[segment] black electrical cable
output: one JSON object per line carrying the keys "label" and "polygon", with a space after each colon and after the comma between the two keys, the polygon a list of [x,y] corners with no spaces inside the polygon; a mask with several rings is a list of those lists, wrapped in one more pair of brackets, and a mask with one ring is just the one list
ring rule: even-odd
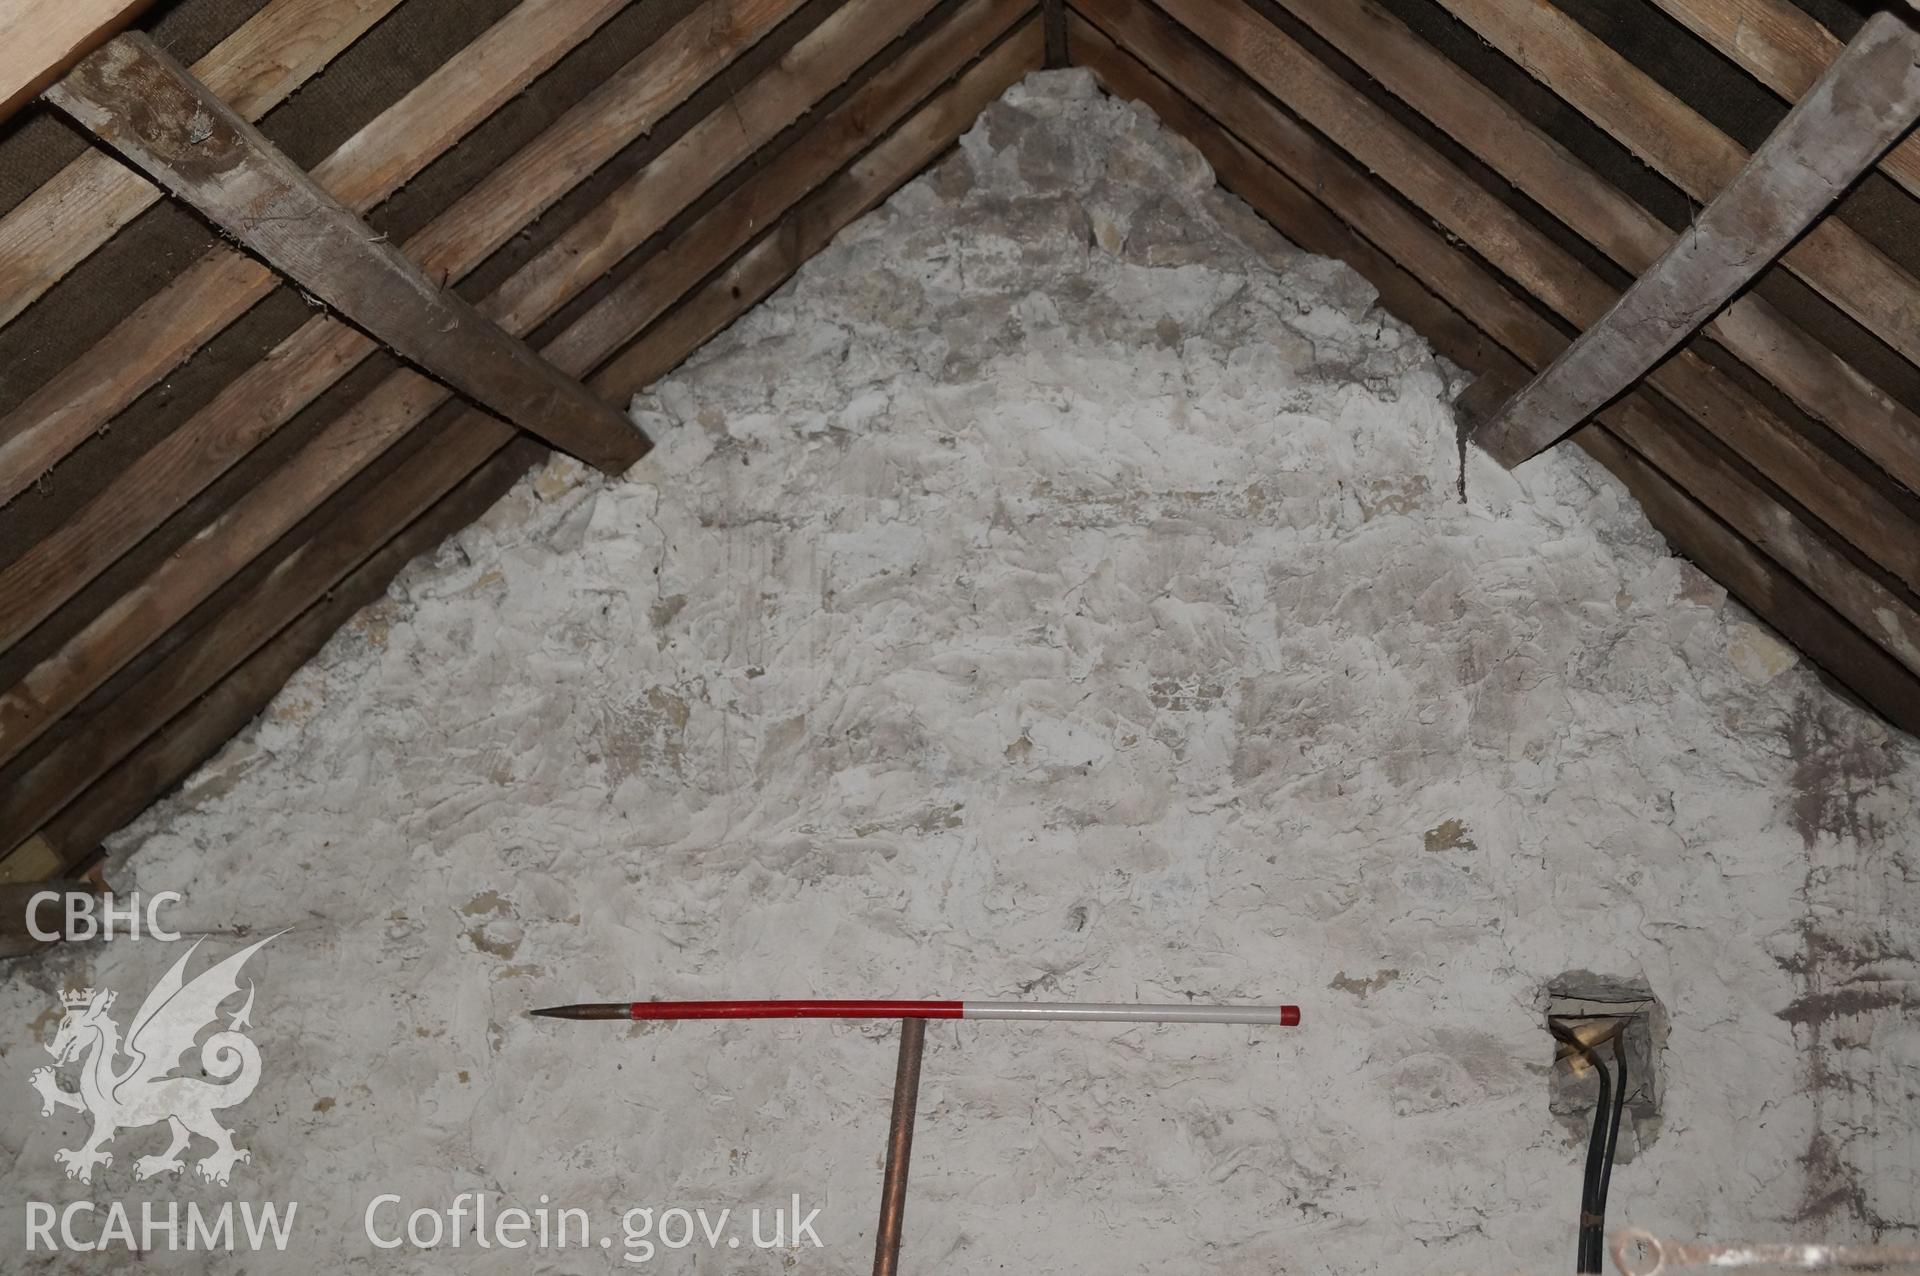
{"label": "black electrical cable", "polygon": [[[1624,1024],[1615,1030],[1612,1038],[1616,1068],[1614,1078],[1615,1090],[1604,1162],[1596,1196],[1595,1246],[1594,1257],[1596,1268],[1602,1257],[1604,1242],[1604,1220],[1618,1140],[1628,1089],[1628,1076]],[[1596,1109],[1596,1123],[1600,1114]]]}
{"label": "black electrical cable", "polygon": [[1590,1139],[1582,1188],[1576,1271],[1583,1274],[1601,1272],[1604,1255],[1604,1223],[1605,1207],[1627,1090],[1625,1056],[1620,1032],[1614,1033],[1614,1053],[1619,1072],[1617,1089],[1607,1068],[1593,1048],[1559,1024],[1549,1024],[1552,1034],[1595,1069],[1599,1084],[1594,1123]]}
{"label": "black electrical cable", "polygon": [[1597,1055],[1589,1054],[1588,1058],[1598,1077],[1598,1092],[1594,1122],[1589,1144],[1582,1189],[1577,1273],[1600,1273],[1602,1269],[1603,1228],[1598,1197],[1599,1183],[1605,1162],[1606,1114],[1610,1105],[1610,1074]]}

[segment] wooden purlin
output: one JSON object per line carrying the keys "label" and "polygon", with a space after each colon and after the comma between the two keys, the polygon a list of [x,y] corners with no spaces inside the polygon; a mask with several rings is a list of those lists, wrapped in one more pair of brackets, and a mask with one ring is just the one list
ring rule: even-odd
{"label": "wooden purlin", "polygon": [[[514,327],[529,327],[586,286],[743,156],[742,144],[775,135],[787,113],[771,114],[776,101],[792,101],[797,110],[826,95],[852,67],[893,34],[887,22],[876,20],[880,8],[897,0],[864,0],[842,11],[846,23],[823,29],[815,43],[804,42],[735,97],[734,107],[717,116],[719,134],[697,125],[500,288],[498,310]],[[748,186],[660,255],[697,278],[725,259],[712,242],[715,225],[730,234],[748,235],[784,211],[785,203],[768,201],[762,192],[775,191],[787,202],[829,174],[876,126],[892,120],[1019,17],[1021,0],[968,0],[941,29],[949,40],[921,43],[886,67],[848,103],[819,123]],[[630,315],[602,306],[596,319],[576,324],[564,347],[547,351],[571,369],[588,366],[616,348],[645,321],[637,306]],[[371,419],[384,437],[395,437],[438,403],[407,397],[418,378],[403,371],[363,404],[362,430]],[[334,477],[288,479],[285,469],[268,481],[329,489],[344,480]],[[346,445],[309,447],[309,471],[330,463]],[[254,536],[264,548],[281,529],[270,522]],[[494,424],[476,416],[471,425],[476,437],[490,436]],[[264,515],[294,516],[270,499],[259,506]],[[110,738],[123,733],[130,721],[118,718],[101,733]],[[839,149],[821,156],[816,141],[824,135]],[[598,328],[604,349],[583,338]],[[849,46],[840,37],[849,30],[861,33]],[[667,304],[676,293],[667,290],[655,305]]]}
{"label": "wooden purlin", "polygon": [[[399,570],[481,516],[546,452],[537,442],[522,436],[467,473],[420,517],[385,540],[370,557],[208,689],[109,770],[20,850],[0,855],[0,875],[28,848],[42,847],[50,867],[25,871],[58,875],[82,861],[104,839],[177,784],[264,709],[275,693],[363,607],[379,599]],[[0,799],[10,806],[24,795],[10,789]],[[392,523],[382,522],[383,535]]]}
{"label": "wooden purlin", "polygon": [[[85,506],[0,572],[0,651],[11,646],[239,460],[376,351],[375,343],[350,326],[321,315],[303,325],[164,438]],[[711,0],[569,111],[407,241],[402,250],[432,276],[458,281],[565,194],[772,30],[801,0]],[[525,278],[550,291],[597,262],[609,267],[608,250],[620,243],[588,227],[573,231],[547,253],[548,274],[522,270],[502,288],[509,297]],[[271,273],[240,254],[226,253],[215,269],[224,273],[228,261],[271,282]],[[725,136],[715,139],[714,157],[745,154]],[[481,309],[519,335],[508,317],[484,305]]]}
{"label": "wooden purlin", "polygon": [[[1844,49],[1844,42],[1790,0],[1650,0],[1787,102],[1795,102],[1807,93]],[[1882,159],[1879,170],[1911,194],[1920,198],[1920,133],[1899,144]]]}
{"label": "wooden purlin", "polygon": [[1801,99],[1737,175],[1600,319],[1589,325],[1564,353],[1474,430],[1473,441],[1510,468],[1537,454],[1640,380],[1662,359],[1687,341],[1803,233],[1920,117],[1920,33],[1896,12],[1873,16],[1814,89]]}
{"label": "wooden purlin", "polygon": [[[120,229],[162,196],[157,187],[107,154],[90,150],[77,157],[0,219],[0,325],[5,325]],[[398,5],[402,0],[273,0],[191,66],[193,72],[248,121],[258,121]],[[0,501],[12,494],[0,485]]]}
{"label": "wooden purlin", "polygon": [[[1083,0],[1080,7],[1106,25],[1147,23],[1163,10],[1222,53],[1229,51],[1244,74],[1280,99],[1494,265],[1578,328],[1593,323],[1611,306],[1618,293],[1567,252],[1270,24],[1244,7],[1212,5],[1201,0],[1159,0],[1158,10],[1126,0]],[[1920,612],[1884,580],[1854,564],[1819,528],[1748,482],[1726,488],[1721,463],[1677,456],[1674,463],[1699,468],[1696,497],[1718,491],[1720,514],[1746,532],[1906,666],[1920,670]],[[1768,475],[1830,523],[1863,529],[1852,545],[1905,557],[1907,568],[1920,575],[1920,535],[1888,536],[1885,528],[1914,522],[1824,453],[1798,449],[1807,467],[1787,467]],[[1651,383],[1741,454],[1768,448],[1793,449],[1793,435],[1779,418],[1699,356],[1685,351],[1658,369]],[[1894,522],[1860,519],[1860,510],[1875,501]]]}
{"label": "wooden purlin", "polygon": [[[876,56],[908,33],[936,7],[936,0],[850,0],[779,61],[606,198],[547,253],[555,262],[583,260],[595,276],[605,273],[654,236],[763,147],[776,140],[796,118],[805,118]],[[948,65],[963,52],[977,51],[980,32],[1004,30],[1025,0],[968,0],[944,28],[956,34],[960,51],[941,56],[917,47],[897,56],[858,91],[868,116],[842,106],[816,124],[794,149],[817,144],[818,137],[849,126],[869,138],[878,115],[898,119],[899,98],[927,74],[929,58]],[[531,327],[558,311],[575,289],[563,296],[555,287],[560,272],[528,269],[503,285],[491,301],[506,323]],[[750,205],[747,190],[764,192],[774,184],[764,170],[746,189],[727,198],[746,235],[771,217],[763,208]],[[637,307],[630,315],[613,315],[607,328],[624,340],[642,314]],[[676,293],[653,294],[647,300],[666,305]],[[781,171],[790,161],[785,153],[771,165]],[[684,236],[671,250],[685,257]],[[612,305],[605,299],[595,306],[604,314]]]}
{"label": "wooden purlin", "polygon": [[[274,290],[279,281],[272,271],[243,253],[217,246],[113,328],[102,340],[0,421],[0,501],[16,495]],[[710,0],[556,122],[435,222],[454,223],[476,244],[499,246],[612,154],[592,144],[637,136],[789,15],[802,0]],[[522,0],[515,8],[358,132],[312,171],[316,180],[347,207],[365,213],[404,184],[617,13],[628,0]],[[407,250],[424,263],[439,241],[416,238]],[[18,635],[0,604],[0,649]],[[541,172],[540,155],[553,152],[557,163]]]}
{"label": "wooden purlin", "polygon": [[[1903,727],[1920,731],[1920,679],[1794,577],[1856,570],[1844,557],[1810,536],[1759,487],[1694,440],[1643,390],[1602,415],[1613,445],[1590,426],[1572,437],[1589,452],[1629,445],[1640,468],[1657,471],[1665,508],[1717,506],[1717,510],[1663,523],[1679,550],[1707,564],[1725,564],[1730,588],[1738,581],[1745,600],[1830,672]],[[1091,65],[1101,45],[1117,43],[1200,105],[1212,120],[1351,224],[1401,271],[1438,296],[1521,362],[1504,365],[1476,353],[1476,368],[1544,367],[1569,340],[1428,223],[1389,196],[1355,165],[1265,102],[1239,73],[1226,70],[1165,19],[1098,0],[1073,0],[1087,22],[1074,28],[1088,48],[1075,55]],[[1455,358],[1475,350],[1428,310],[1418,324],[1429,336],[1448,338]],[[1374,270],[1376,282],[1394,283],[1391,276]],[[1375,265],[1362,256],[1352,259],[1357,267]],[[1210,151],[1223,174],[1228,166]]]}
{"label": "wooden purlin", "polygon": [[[838,176],[850,149],[857,151],[1031,9],[1011,0],[969,0],[934,38],[919,42],[835,113],[826,117],[730,201],[716,208],[659,256],[673,258],[694,282],[723,264],[737,245],[734,233],[750,233],[744,211],[758,208],[766,219],[782,217],[761,243],[821,246],[842,226],[861,215],[949,146],[987,103],[1043,59],[1039,24],[1029,21]],[[323,594],[330,583],[322,574],[276,569],[274,594],[251,591],[251,606],[235,606],[123,696],[100,728],[72,734],[30,769],[10,776],[0,800],[8,834],[19,825],[37,825],[64,805],[70,813],[95,802],[94,789],[117,784],[109,769],[122,758],[145,756],[144,739],[223,671],[251,658],[254,643],[284,620],[288,603]],[[620,332],[609,331],[605,311],[594,310],[546,347],[547,355],[576,373],[605,360],[644,322],[636,314]],[[427,454],[453,472],[476,463],[470,454],[504,442],[497,422],[469,411],[441,432]],[[739,313],[757,298],[728,290],[724,295]],[[770,203],[753,188],[762,180],[785,195]],[[605,390],[625,392],[618,376],[594,378]],[[344,538],[349,545],[379,542],[377,533]],[[169,744],[167,757],[185,757],[193,748]],[[68,813],[53,828],[84,817]],[[677,353],[690,354],[698,338]],[[415,456],[406,468],[427,464]]]}
{"label": "wooden purlin", "polygon": [[[1438,0],[1442,7],[1701,204],[1711,201],[1737,174],[1750,157],[1743,148],[1568,15],[1544,0]],[[1920,281],[1837,218],[1816,224],[1781,260],[1782,265],[1908,360],[1920,364]]]}
{"label": "wooden purlin", "polygon": [[[551,341],[549,347],[563,363],[595,366],[734,253],[747,245],[759,231],[874,142],[876,136],[1032,9],[1029,0],[970,0],[957,11],[949,29],[953,39],[923,39],[880,72],[852,99],[816,123],[809,132],[698,223],[653,254],[639,270],[616,286]],[[1018,64],[1029,50],[1020,39],[990,55],[976,83],[990,83],[1004,69]],[[944,127],[944,116],[935,115],[904,129],[907,134]],[[1044,33],[1036,29],[1031,34],[1041,42],[1043,58]]]}
{"label": "wooden purlin", "polygon": [[[829,243],[838,231],[872,209],[934,158],[972,123],[964,108],[972,107],[974,114],[1026,72],[1044,64],[1044,33],[1029,22],[984,63],[983,87],[1000,86],[982,100],[980,87],[955,98],[937,114],[932,107],[822,186],[717,275],[685,295],[671,312],[656,301],[638,313],[660,317],[592,378],[592,384],[608,393],[634,394],[651,384],[776,288]],[[652,260],[664,263],[658,274],[637,273],[626,289],[638,299],[650,287],[680,287],[700,273],[672,260],[699,247],[708,259],[725,254],[733,239],[722,231],[723,223],[712,223],[712,232],[696,227]],[[602,303],[600,319],[584,319],[576,330],[604,329],[621,304]],[[1008,4],[1003,13],[1017,19],[1024,5]]]}
{"label": "wooden purlin", "polygon": [[621,473],[647,451],[646,439],[617,411],[482,315],[466,300],[433,280],[218,99],[141,32],[121,34],[84,60],[47,93],[50,101],[269,263],[390,349],[507,421],[611,474]]}
{"label": "wooden purlin", "polygon": [[[483,416],[446,407],[444,393],[405,373],[387,380],[320,436],[348,449],[328,462],[302,450],[215,520],[210,536],[236,532],[232,544],[185,546],[196,567],[165,578],[200,591],[198,612],[154,592],[152,578],[103,614],[123,625],[173,627],[152,646],[86,646],[88,629],[1,697],[0,875],[25,859],[5,852],[18,835],[68,867],[237,731],[346,617],[414,554],[446,533],[412,535],[463,493],[502,489],[538,449]],[[1920,582],[1920,520],[1861,458],[1911,486],[1920,469],[1920,418],[1756,296],[1721,315],[1710,335],[1861,454],[1815,439],[1797,417],[1690,354],[1570,439],[1626,482],[1660,530],[1810,656],[1903,726],[1920,731],[1920,680],[1889,653],[1920,660],[1913,585]],[[787,88],[724,106],[655,158],[650,183],[610,198],[492,295],[492,314],[523,332],[562,312],[569,325],[542,346],[548,357],[612,395],[642,389],[764,296],[970,123],[957,106],[921,128],[906,124],[861,156],[847,132],[807,118],[811,84],[830,64],[795,54],[778,65]],[[1092,25],[1122,0],[1075,0],[1066,22],[1069,61],[1091,65],[1110,89],[1130,85],[1206,154],[1224,183],[1307,248],[1347,259],[1444,354],[1476,372],[1525,376],[1565,348],[1566,335],[1515,290],[1523,288],[1577,326],[1615,293],[1510,209],[1497,221],[1470,190],[1476,181],[1442,159],[1432,173],[1450,184],[1405,196],[1456,232],[1459,218],[1481,218],[1453,243],[1380,185],[1405,176],[1370,152],[1374,178],[1279,107],[1145,0],[1125,0],[1183,43],[1159,49],[1171,86]],[[0,633],[100,571],[360,359],[327,320],[283,342],[274,366],[251,369],[151,455],[171,488],[157,497],[129,477],[0,573]],[[1324,20],[1373,8],[1368,0],[1268,0],[1285,8],[1575,232],[1633,273],[1660,255],[1674,234],[1464,73],[1469,101],[1395,70],[1396,32],[1353,51]],[[104,343],[87,377],[78,363],[48,383],[36,420],[60,420],[79,443],[249,306],[208,267],[119,329],[128,364]],[[433,228],[445,255],[470,236],[504,242],[556,199],[530,147],[511,179],[495,173],[467,204],[486,229]],[[995,54],[1001,70],[1042,57],[1050,8],[1044,0],[973,0],[956,11],[1031,17]],[[736,152],[763,160],[741,189],[695,220],[682,213],[737,162]],[[1807,267],[1853,288],[1872,267],[1816,248]],[[47,705],[67,706],[57,732],[22,749],[13,728]],[[1652,0],[1664,8],[1776,10],[1785,0]],[[871,0],[825,19],[867,32],[888,7]],[[1847,313],[1897,313],[1899,277]],[[943,25],[897,56],[930,58],[955,28]],[[639,267],[596,287],[590,309],[562,311],[612,267]],[[16,417],[0,423],[0,489],[13,479],[6,465]],[[427,149],[387,114],[388,142]],[[796,118],[806,121],[780,153],[767,140]],[[14,656],[39,660],[51,629]],[[599,164],[572,150],[567,161],[581,176]],[[515,47],[499,43],[495,65],[511,70]],[[451,531],[488,503],[470,499]],[[650,240],[677,219],[671,244]],[[637,235],[649,249],[624,264]],[[1398,29],[1444,66],[1443,54]]]}
{"label": "wooden purlin", "polygon": [[[1371,0],[1277,0],[1288,12],[1520,191],[1631,274],[1648,269],[1672,243],[1675,232]],[[1784,392],[1798,408],[1825,425],[1909,488],[1920,492],[1920,417],[1754,293],[1735,300],[1708,328],[1709,335]]]}

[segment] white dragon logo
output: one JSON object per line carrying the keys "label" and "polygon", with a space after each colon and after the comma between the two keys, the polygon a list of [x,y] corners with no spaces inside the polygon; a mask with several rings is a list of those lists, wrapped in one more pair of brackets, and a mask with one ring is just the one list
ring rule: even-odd
{"label": "white dragon logo", "polygon": [[[137,1179],[184,1170],[181,1154],[196,1134],[216,1145],[194,1165],[201,1178],[225,1186],[236,1163],[252,1159],[213,1114],[241,1103],[256,1089],[261,1071],[259,1050],[239,1029],[250,1024],[254,990],[249,982],[245,1004],[232,1016],[226,1030],[213,1033],[199,1047],[202,1078],[173,1074],[203,1028],[218,1025],[220,1005],[240,992],[238,974],[246,961],[277,934],[255,943],[186,982],[183,971],[200,943],[196,942],[155,985],[130,1024],[123,1047],[117,1024],[107,1015],[116,997],[112,991],[87,989],[62,993],[65,1015],[48,1050],[56,1064],[35,1069],[29,1081],[42,1098],[42,1117],[62,1107],[91,1113],[95,1126],[82,1147],[54,1152],[69,1178],[90,1183],[96,1166],[111,1167],[113,1156],[102,1149],[121,1130],[168,1122],[172,1141],[161,1155],[140,1157],[133,1163]],[[56,1069],[84,1056],[93,1053],[81,1066],[78,1096],[58,1086]],[[131,1062],[115,1071],[123,1053]]]}

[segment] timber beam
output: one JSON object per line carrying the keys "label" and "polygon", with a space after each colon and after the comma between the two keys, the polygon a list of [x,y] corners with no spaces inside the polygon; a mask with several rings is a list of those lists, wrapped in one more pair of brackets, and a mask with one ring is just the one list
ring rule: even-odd
{"label": "timber beam", "polygon": [[115,37],[47,91],[47,99],[278,270],[398,353],[506,420],[610,473],[620,474],[647,451],[645,438],[623,415],[480,314],[469,302],[436,283],[141,32]]}
{"label": "timber beam", "polygon": [[[743,187],[649,259],[662,263],[582,315],[544,346],[546,356],[574,374],[602,367],[593,384],[623,396],[664,372],[777,286],[845,226],[873,208],[950,146],[992,100],[1043,61],[1042,27],[1019,0],[970,0],[948,18],[938,34],[891,64]],[[9,843],[42,827],[59,865],[70,864],[230,736],[345,617],[328,603],[356,562],[509,442],[509,431],[470,409],[437,433],[433,445],[408,459],[378,494],[357,499],[177,651],[147,669],[99,716],[26,765],[0,775],[0,874],[40,838],[13,850]],[[444,401],[444,394],[411,397],[421,378],[402,370],[360,406],[345,433],[309,446],[220,525],[223,535],[202,540],[259,551],[288,528],[250,526],[293,505],[308,509],[342,479],[312,471],[365,434],[398,435]],[[38,712],[57,704],[61,717],[127,655],[71,652],[87,670],[86,681],[58,687],[51,678],[0,697],[0,755],[10,755],[40,731]],[[207,596],[190,554],[174,560],[143,592],[144,602]],[[165,628],[184,616],[182,609],[142,614]],[[304,607],[303,620],[274,637],[290,612]],[[124,627],[98,626],[103,643]],[[600,272],[596,267],[575,282],[575,291]],[[744,253],[744,241],[772,223]],[[608,364],[637,335],[641,342]]]}
{"label": "timber beam", "polygon": [[1898,14],[1885,11],[1874,16],[1735,177],[1654,266],[1644,273],[1596,325],[1591,326],[1556,360],[1473,431],[1472,440],[1509,469],[1539,453],[1636,383],[1764,271],[1920,118],[1920,32]]}
{"label": "timber beam", "polygon": [[[1076,57],[1122,95],[1142,97],[1207,154],[1230,188],[1270,215],[1286,234],[1297,234],[1303,221],[1292,207],[1305,191],[1371,243],[1354,243],[1351,233],[1303,235],[1310,248],[1343,256],[1382,288],[1383,299],[1463,366],[1508,376],[1515,385],[1553,360],[1567,344],[1559,330],[1430,223],[1389,194],[1361,165],[1381,171],[1380,157],[1354,162],[1249,87],[1248,81],[1162,17],[1116,0],[1072,0],[1082,16],[1071,28]],[[1573,437],[1633,488],[1677,548],[1717,573],[1765,618],[1895,722],[1920,730],[1920,622],[1906,601],[1856,565],[1736,464],[1732,464],[1644,388],[1618,401]],[[1508,241],[1491,265],[1512,277],[1540,281],[1539,243],[1526,243],[1516,223],[1478,225],[1442,225],[1470,246]],[[1295,64],[1254,39],[1252,27],[1229,45],[1268,72]],[[1367,129],[1339,131],[1362,140],[1393,131],[1386,120],[1369,114]],[[1408,152],[1392,166],[1422,173],[1440,161]],[[1415,207],[1433,213],[1432,191],[1405,192]],[[1200,17],[1212,11],[1183,0],[1161,0]],[[1456,190],[1468,185],[1463,175],[1435,189]],[[1293,75],[1283,82],[1296,91],[1307,87]],[[1462,332],[1462,316],[1480,333]]]}
{"label": "timber beam", "polygon": [[[1437,4],[1696,201],[1707,204],[1733,181],[1750,157],[1740,145],[1561,9],[1549,3],[1514,4],[1511,0],[1436,0]],[[1816,222],[1781,258],[1781,265],[1909,361],[1920,364],[1920,280],[1837,217]]]}
{"label": "timber beam", "polygon": [[[1633,276],[1647,271],[1673,246],[1675,232],[1372,0],[1279,0],[1289,12],[1519,190]],[[1751,290],[1736,300],[1708,326],[1705,333],[1783,392],[1799,410],[1819,421],[1910,489],[1920,492],[1920,414],[1915,413]],[[1771,414],[1747,414],[1747,433],[1717,432],[1775,483],[1819,502],[1810,487],[1841,493],[1849,483],[1797,429],[1772,429]],[[1902,579],[1920,579],[1912,561],[1868,530],[1863,547]],[[1864,511],[1875,501],[1866,495],[1853,503]],[[1485,404],[1488,417],[1499,403]]]}

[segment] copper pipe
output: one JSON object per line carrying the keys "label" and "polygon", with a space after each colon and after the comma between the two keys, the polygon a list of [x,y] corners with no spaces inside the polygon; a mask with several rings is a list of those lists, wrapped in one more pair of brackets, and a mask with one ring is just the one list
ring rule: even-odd
{"label": "copper pipe", "polygon": [[1838,1272],[1920,1272],[1920,1246],[1865,1246],[1788,1243],[1781,1244],[1747,1243],[1726,1244],[1662,1241],[1646,1232],[1632,1229],[1616,1233],[1610,1250],[1618,1270],[1626,1276],[1646,1276],[1689,1269],[1753,1269]]}
{"label": "copper pipe", "polygon": [[926,1019],[911,1018],[903,1020],[889,1131],[880,1213],[876,1236],[874,1276],[897,1276],[913,1133],[926,1026]]}

